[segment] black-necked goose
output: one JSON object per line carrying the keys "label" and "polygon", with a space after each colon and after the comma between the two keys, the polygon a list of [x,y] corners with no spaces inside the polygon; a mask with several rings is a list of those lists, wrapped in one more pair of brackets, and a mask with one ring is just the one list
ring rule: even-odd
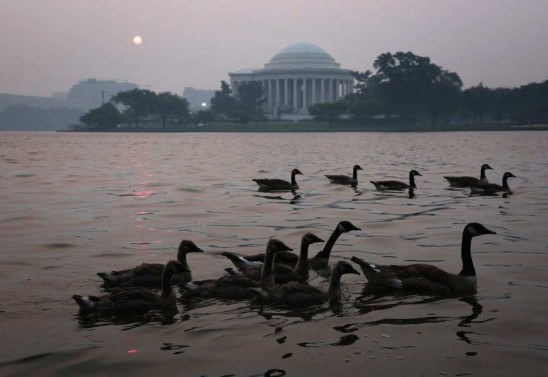
{"label": "black-necked goose", "polygon": [[502,180],[502,185],[495,184],[491,183],[481,185],[473,186],[471,188],[471,193],[474,194],[487,195],[491,195],[496,194],[500,192],[508,194],[512,193],[508,184],[508,178],[517,177],[510,172],[504,172]]}
{"label": "black-necked goose", "polygon": [[[329,257],[335,243],[342,234],[355,230],[362,230],[348,221],[340,221],[337,225],[325,245],[322,251],[318,252],[315,257],[309,258],[309,268],[314,269],[323,269],[329,266],[328,265]],[[295,267],[298,260],[298,256],[292,253],[285,252],[281,252],[276,255],[276,263],[286,264],[291,267]],[[260,261],[264,260],[264,254],[258,254],[252,256],[246,257],[247,260],[254,261]]]}
{"label": "black-necked goose", "polygon": [[374,265],[354,256],[351,260],[360,266],[368,282],[369,288],[391,291],[403,291],[436,295],[446,295],[472,293],[476,291],[476,272],[472,261],[471,250],[471,241],[473,237],[488,234],[497,234],[478,223],[468,223],[463,230],[461,249],[462,269],[458,275],[446,272],[435,266],[426,264],[398,265]]}
{"label": "black-necked goose", "polygon": [[[165,266],[163,264],[151,263],[144,263],[133,268],[108,272],[100,272],[96,274],[102,278],[106,287],[153,287],[157,288],[161,286],[162,282],[162,275]],[[181,266],[172,278],[173,283],[184,284],[192,280],[191,271],[186,260],[187,253],[200,252],[204,252],[190,240],[182,240],[178,248],[177,259]]]}
{"label": "black-necked goose", "polygon": [[242,276],[227,275],[215,280],[192,281],[185,285],[185,296],[216,297],[226,299],[242,299],[251,298],[254,293],[248,289],[255,287],[270,287],[274,286],[274,259],[278,251],[290,251],[293,250],[278,239],[272,239],[267,242],[265,262],[261,270],[261,278],[258,282]]}
{"label": "black-necked goose", "polygon": [[253,181],[257,183],[259,187],[259,190],[266,191],[292,191],[300,188],[296,182],[295,175],[299,174],[302,175],[299,169],[293,169],[291,173],[291,180],[290,182],[280,179],[253,179]]}
{"label": "black-necked goose", "polygon": [[[274,266],[274,279],[276,284],[284,284],[293,281],[304,281],[308,279],[309,275],[309,268],[308,249],[311,244],[324,241],[312,233],[308,232],[303,235],[301,239],[301,247],[299,257],[294,269],[285,264],[275,263]],[[243,276],[248,277],[249,279],[257,281],[261,279],[262,262],[252,262],[248,261],[244,258],[229,252],[225,252],[221,254],[230,259]]]}
{"label": "black-necked goose", "polygon": [[487,184],[489,183],[486,176],[485,170],[494,170],[487,164],[483,164],[481,167],[480,175],[479,179],[475,177],[467,176],[443,176],[449,183],[451,187],[458,187],[463,188],[470,187]]}
{"label": "black-necked goose", "polygon": [[411,170],[409,173],[409,184],[403,182],[390,180],[378,181],[370,181],[375,186],[377,190],[403,190],[409,188],[416,188],[414,177],[417,176],[422,176],[419,172],[415,170]]}
{"label": "black-necked goose", "polygon": [[261,299],[279,304],[292,305],[303,305],[319,303],[326,301],[329,299],[340,297],[342,293],[340,283],[341,278],[343,274],[359,274],[350,263],[344,261],[340,261],[335,264],[330,280],[329,288],[327,291],[323,291],[306,283],[297,282],[293,282],[283,285],[278,285],[268,288],[261,287],[253,289]]}
{"label": "black-necked goose", "polygon": [[325,175],[329,180],[332,183],[347,185],[355,186],[358,184],[357,173],[358,170],[364,170],[358,165],[354,165],[353,169],[353,173],[352,177],[345,175]]}
{"label": "black-necked goose", "polygon": [[158,309],[176,305],[176,295],[172,288],[172,276],[181,271],[182,265],[177,261],[169,261],[165,266],[162,273],[162,287],[159,294],[149,289],[140,287],[132,287],[116,288],[110,293],[100,296],[87,296],[73,295],[72,297],[83,311],[95,311],[125,313],[131,314],[135,311],[144,311],[152,309]]}

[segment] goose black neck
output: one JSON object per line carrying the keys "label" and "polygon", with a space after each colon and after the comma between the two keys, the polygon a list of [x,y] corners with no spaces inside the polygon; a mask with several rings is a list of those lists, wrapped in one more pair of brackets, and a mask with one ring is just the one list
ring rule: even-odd
{"label": "goose black neck", "polygon": [[414,178],[414,175],[411,171],[409,174],[409,184],[410,188],[416,188],[416,186]]}
{"label": "goose black neck", "polygon": [[463,232],[461,248],[462,269],[459,275],[464,276],[476,276],[476,274],[472,259],[471,252],[471,246],[472,236],[468,232],[466,228]]}
{"label": "goose black neck", "polygon": [[189,270],[189,267],[187,263],[187,252],[183,251],[179,251],[177,257],[177,261],[187,270]]}
{"label": "goose black neck", "polygon": [[508,176],[504,175],[502,181],[502,186],[504,189],[508,189],[509,188],[508,183]]}
{"label": "goose black neck", "polygon": [[309,266],[308,255],[309,243],[303,240],[301,242],[301,246],[299,258],[296,265],[295,270],[298,274],[305,274],[308,272]]}
{"label": "goose black neck", "polygon": [[274,264],[274,260],[276,253],[267,249],[263,266],[261,270],[261,280],[265,285],[270,286],[274,286],[274,270],[273,266]]}
{"label": "goose black neck", "polygon": [[296,178],[295,180],[296,173],[292,171],[291,176],[291,183],[292,185],[296,185]]}
{"label": "goose black neck", "polygon": [[480,176],[480,180],[484,180],[486,179],[486,175],[485,170],[486,170],[485,166],[482,166],[481,169]]}
{"label": "goose black neck", "polygon": [[328,292],[329,296],[333,296],[339,294],[341,289],[340,284],[342,274],[335,268],[332,273],[330,280],[330,282]]}
{"label": "goose black neck", "polygon": [[355,166],[353,169],[353,179],[356,180],[357,180],[357,172],[358,170]]}
{"label": "goose black neck", "polygon": [[324,258],[328,259],[330,255],[332,249],[335,243],[339,237],[342,233],[339,229],[339,228],[338,224],[336,228],[333,232],[327,242],[323,250],[317,253],[318,254],[314,257],[317,258]]}
{"label": "goose black neck", "polygon": [[170,295],[172,291],[171,279],[173,273],[170,265],[166,264],[162,273],[162,281],[161,294],[164,298],[165,297]]}

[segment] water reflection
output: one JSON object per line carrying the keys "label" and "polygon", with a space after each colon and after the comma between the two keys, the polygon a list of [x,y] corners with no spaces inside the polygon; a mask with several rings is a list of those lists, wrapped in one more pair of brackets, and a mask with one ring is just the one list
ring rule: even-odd
{"label": "water reflection", "polygon": [[85,312],[79,311],[75,316],[76,319],[80,328],[86,329],[111,325],[124,326],[123,330],[127,330],[150,324],[172,325],[177,321],[175,317],[178,313],[177,308],[166,308],[165,310],[151,311],[144,313],[143,312],[116,314],[100,312]]}

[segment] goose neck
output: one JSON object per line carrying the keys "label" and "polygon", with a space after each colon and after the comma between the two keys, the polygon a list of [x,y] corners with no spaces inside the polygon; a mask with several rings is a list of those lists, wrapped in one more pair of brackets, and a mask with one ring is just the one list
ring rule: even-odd
{"label": "goose neck", "polygon": [[476,274],[471,254],[471,246],[472,236],[468,232],[466,228],[463,232],[461,247],[462,269],[459,275],[464,276],[476,276]]}
{"label": "goose neck", "polygon": [[328,294],[330,297],[334,297],[340,295],[341,293],[341,287],[340,283],[341,279],[341,273],[335,269],[332,274],[330,280],[329,288],[328,290]]}
{"label": "goose neck", "polygon": [[315,258],[329,258],[330,254],[335,243],[339,237],[342,233],[339,229],[339,228],[338,224],[337,226],[326,243],[325,247],[322,251],[318,252]]}
{"label": "goose neck", "polygon": [[304,240],[301,242],[301,246],[299,258],[296,265],[295,270],[298,274],[305,274],[307,273],[309,268],[308,253],[309,244],[305,241]]}
{"label": "goose neck", "polygon": [[415,179],[414,180],[414,175],[411,171],[409,174],[409,184],[410,188],[416,188]]}

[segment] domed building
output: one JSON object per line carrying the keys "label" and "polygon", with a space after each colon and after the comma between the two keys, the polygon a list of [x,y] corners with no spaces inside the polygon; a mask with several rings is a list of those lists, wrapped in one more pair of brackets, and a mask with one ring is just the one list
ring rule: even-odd
{"label": "domed building", "polygon": [[265,92],[265,113],[272,118],[284,118],[295,119],[308,117],[308,107],[317,103],[334,102],[344,97],[353,91],[354,78],[351,70],[341,69],[339,64],[324,50],[318,46],[310,43],[296,43],[282,49],[267,62],[262,69],[252,69],[236,71],[229,74],[233,94],[237,95],[239,86],[242,82],[261,81]]}

